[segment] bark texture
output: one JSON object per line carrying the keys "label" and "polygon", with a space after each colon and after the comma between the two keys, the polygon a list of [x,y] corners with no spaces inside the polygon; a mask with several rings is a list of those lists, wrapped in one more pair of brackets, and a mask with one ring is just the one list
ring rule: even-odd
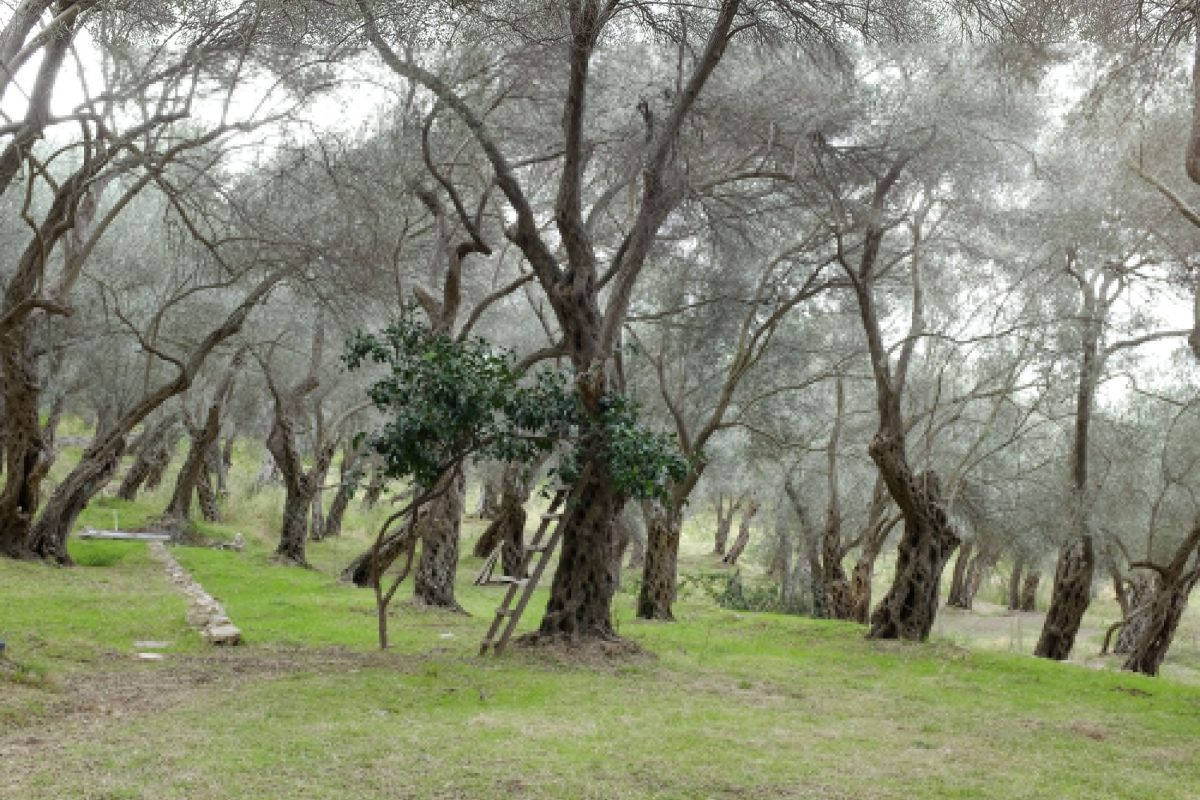
{"label": "bark texture", "polygon": [[657,504],[647,503],[642,506],[647,525],[647,543],[642,583],[640,588],[637,609],[637,618],[664,621],[674,621],[672,606],[676,596],[678,548],[682,525],[682,517],[676,510]]}
{"label": "bark texture", "polygon": [[1060,548],[1050,606],[1035,651],[1036,656],[1063,661],[1069,657],[1084,613],[1090,601],[1090,592],[1095,560],[1091,537],[1074,537]]}
{"label": "bark texture", "polygon": [[1159,566],[1146,562],[1136,562],[1133,566],[1145,566],[1157,572],[1160,582],[1149,607],[1145,627],[1124,664],[1123,669],[1150,675],[1157,675],[1172,642],[1191,592],[1200,579],[1200,524],[1198,524],[1178,547],[1170,563],[1165,566]]}
{"label": "bark texture", "polygon": [[440,492],[426,507],[420,524],[421,554],[414,580],[414,600],[424,605],[461,610],[455,598],[455,578],[458,561],[461,521],[464,505],[464,475],[461,467],[456,467],[440,480],[437,488]]}

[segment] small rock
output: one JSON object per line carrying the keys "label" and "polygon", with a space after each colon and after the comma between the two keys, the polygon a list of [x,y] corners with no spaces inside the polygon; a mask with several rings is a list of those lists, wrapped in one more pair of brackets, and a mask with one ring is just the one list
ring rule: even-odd
{"label": "small rock", "polygon": [[222,624],[224,625],[213,626],[205,629],[203,636],[210,644],[222,646],[234,646],[240,644],[242,635],[240,629],[231,624]]}

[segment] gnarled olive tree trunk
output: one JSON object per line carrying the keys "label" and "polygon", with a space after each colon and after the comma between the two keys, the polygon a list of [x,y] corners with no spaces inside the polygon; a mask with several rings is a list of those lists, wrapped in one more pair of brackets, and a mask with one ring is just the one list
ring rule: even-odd
{"label": "gnarled olive tree trunk", "polygon": [[727,553],[728,540],[734,517],[740,503],[740,498],[728,498],[728,503],[726,503],[727,498],[723,495],[719,495],[715,506],[716,522],[716,527],[714,535],[714,545],[713,554],[723,556]]}
{"label": "gnarled olive tree trunk", "polygon": [[727,565],[731,566],[735,565],[748,545],[750,539],[753,520],[758,513],[759,507],[757,499],[750,496],[743,505],[738,534],[722,560]]}
{"label": "gnarled olive tree trunk", "polygon": [[1177,549],[1170,563],[1163,567],[1149,562],[1136,562],[1132,565],[1153,569],[1158,575],[1160,582],[1149,608],[1144,630],[1129,654],[1123,669],[1156,676],[1171,644],[1191,592],[1200,579],[1200,524],[1197,524]]}
{"label": "gnarled olive tree trunk", "polygon": [[637,606],[637,616],[642,619],[674,621],[672,607],[676,594],[678,549],[682,526],[682,516],[679,510],[666,504],[647,502],[642,505],[647,527],[647,543],[643,576]]}
{"label": "gnarled olive tree trunk", "polygon": [[464,508],[464,478],[462,466],[456,466],[440,479],[435,489],[439,494],[427,504],[420,524],[421,554],[414,580],[414,600],[424,605],[461,610],[455,598],[455,579],[458,561],[461,520]]}
{"label": "gnarled olive tree trunk", "polygon": [[1136,644],[1142,637],[1150,622],[1152,601],[1159,589],[1160,580],[1157,574],[1152,571],[1139,571],[1131,576],[1125,589],[1126,607],[1117,641],[1112,650],[1113,654],[1128,654],[1132,652]]}
{"label": "gnarled olive tree trunk", "polygon": [[1007,606],[1009,610],[1013,611],[1020,610],[1021,590],[1021,582],[1025,567],[1024,559],[1018,554],[1014,554],[1012,568],[1010,575],[1007,589],[1008,601]]}
{"label": "gnarled olive tree trunk", "polygon": [[966,598],[967,574],[974,548],[974,541],[967,541],[962,544],[956,557],[949,589],[947,595],[947,605],[955,608],[970,609],[970,603]]}
{"label": "gnarled olive tree trunk", "polygon": [[182,537],[187,531],[192,503],[206,468],[207,453],[219,436],[222,400],[219,396],[210,404],[202,424],[189,426],[190,442],[188,452],[177,475],[172,495],[167,507],[160,518],[160,522],[176,538]]}
{"label": "gnarled olive tree trunk", "polygon": [[1040,570],[1035,568],[1030,570],[1023,581],[1019,606],[1019,610],[1023,612],[1033,612],[1037,610],[1036,606],[1037,592],[1040,584],[1041,574]]}
{"label": "gnarled olive tree trunk", "polygon": [[896,570],[892,586],[871,615],[869,638],[897,638],[924,641],[932,629],[939,601],[940,575],[959,541],[942,507],[940,486],[935,473],[925,472],[912,477],[903,454],[903,440],[877,434],[870,451],[904,516],[904,530],[898,544]]}
{"label": "gnarled olive tree trunk", "polygon": [[143,487],[151,488],[148,484],[156,471],[159,476],[169,461],[174,438],[179,419],[177,414],[166,414],[144,430],[132,447],[134,461],[126,472],[116,496],[128,501],[134,501]]}
{"label": "gnarled olive tree trunk", "polygon": [[476,542],[473,553],[476,557],[487,558],[497,547],[501,548],[501,562],[504,575],[521,578],[527,577],[518,574],[523,557],[524,531],[527,519],[525,504],[528,500],[533,477],[540,464],[526,465],[514,463],[504,466],[497,489],[497,497],[491,523]]}
{"label": "gnarled olive tree trunk", "polygon": [[1090,602],[1090,592],[1095,560],[1091,536],[1070,538],[1060,549],[1053,586],[1051,601],[1035,651],[1036,656],[1065,661],[1069,656],[1084,614]]}

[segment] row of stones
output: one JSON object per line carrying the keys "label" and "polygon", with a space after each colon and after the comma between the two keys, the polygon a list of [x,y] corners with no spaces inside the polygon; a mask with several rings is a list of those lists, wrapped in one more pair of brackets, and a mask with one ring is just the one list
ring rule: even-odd
{"label": "row of stones", "polygon": [[150,544],[150,553],[164,565],[170,579],[188,599],[187,621],[190,626],[198,630],[206,641],[215,645],[236,645],[241,642],[242,634],[240,629],[234,625],[220,603],[214,598],[178,563],[161,542],[154,542]]}

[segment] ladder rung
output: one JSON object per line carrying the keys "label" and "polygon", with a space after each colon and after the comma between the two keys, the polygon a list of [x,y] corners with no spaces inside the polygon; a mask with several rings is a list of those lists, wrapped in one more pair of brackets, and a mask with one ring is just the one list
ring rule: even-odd
{"label": "ladder rung", "polygon": [[542,514],[541,517],[543,520],[550,521],[562,519],[564,515],[562,512],[556,512],[554,513],[550,513]]}
{"label": "ladder rung", "polygon": [[539,543],[541,544],[526,545],[524,549],[528,553],[543,552],[549,548],[549,543]]}
{"label": "ladder rung", "polygon": [[497,609],[496,614],[497,617],[502,617],[511,616],[515,613],[513,609],[505,608]]}
{"label": "ladder rung", "polygon": [[528,578],[518,578],[511,576],[501,576],[495,579],[495,582],[499,584],[515,584],[518,586],[525,586],[528,582]]}

